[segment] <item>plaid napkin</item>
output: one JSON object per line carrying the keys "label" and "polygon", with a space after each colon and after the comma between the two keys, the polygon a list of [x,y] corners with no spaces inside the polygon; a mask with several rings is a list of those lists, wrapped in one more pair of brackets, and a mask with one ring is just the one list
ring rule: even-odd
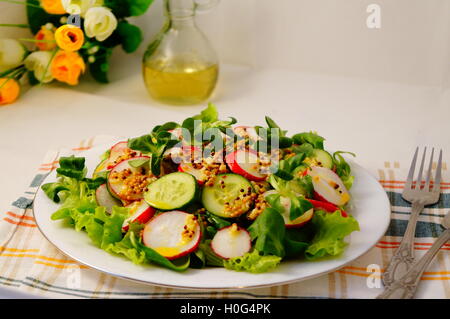
{"label": "plaid napkin", "polygon": [[[59,298],[373,298],[383,291],[380,276],[398,245],[406,228],[410,213],[410,205],[402,199],[401,194],[410,162],[385,162],[384,167],[377,170],[379,179],[388,194],[392,206],[391,223],[384,237],[367,253],[352,263],[336,271],[320,277],[301,282],[264,288],[229,291],[205,291],[165,288],[151,285],[141,284],[111,276],[82,265],[66,256],[45,239],[36,226],[32,210],[33,199],[44,178],[56,167],[58,157],[73,154],[80,154],[94,146],[112,142],[118,139],[108,136],[97,136],[83,141],[75,147],[48,152],[29,188],[12,205],[7,211],[1,212],[0,223],[0,286],[38,297]],[[416,233],[415,246],[417,258],[422,256],[443,230],[441,225],[442,219],[450,207],[450,186],[448,169],[444,162],[443,172],[442,194],[439,203],[425,209],[420,216]],[[450,298],[450,244],[446,244],[437,255],[434,261],[424,274],[415,298]]]}

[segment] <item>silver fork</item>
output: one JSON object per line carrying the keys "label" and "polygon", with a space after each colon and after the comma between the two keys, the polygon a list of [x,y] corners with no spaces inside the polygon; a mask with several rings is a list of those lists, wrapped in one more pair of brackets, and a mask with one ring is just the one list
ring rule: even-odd
{"label": "silver fork", "polygon": [[402,278],[396,281],[377,297],[377,299],[409,299],[414,297],[422,275],[440,249],[450,238],[450,212],[446,214],[441,225],[446,228],[436,240],[424,256],[415,263]]}
{"label": "silver fork", "polygon": [[411,203],[411,215],[403,238],[398,248],[394,254],[382,277],[385,287],[389,287],[395,280],[404,276],[411,267],[414,261],[414,242],[416,226],[419,215],[426,205],[430,205],[438,202],[440,194],[441,173],[442,159],[442,149],[440,152],[433,185],[431,185],[431,175],[434,152],[434,147],[432,150],[427,174],[425,184],[422,189],[422,177],[426,153],[426,148],[424,149],[417,180],[414,184],[413,182],[419,147],[417,147],[412,161],[406,183],[402,195],[403,199]]}

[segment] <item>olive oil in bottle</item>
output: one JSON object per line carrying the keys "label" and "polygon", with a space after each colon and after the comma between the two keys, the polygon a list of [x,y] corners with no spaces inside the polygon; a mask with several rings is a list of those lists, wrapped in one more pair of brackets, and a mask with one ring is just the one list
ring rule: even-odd
{"label": "olive oil in bottle", "polygon": [[207,11],[216,4],[218,0],[164,0],[164,6],[166,18],[166,23],[161,31],[150,44],[144,56],[143,63],[143,76],[146,87],[152,97],[157,100],[164,103],[180,105],[197,104],[203,102],[209,98],[215,87],[218,79],[219,63],[215,52],[207,38],[195,23],[195,12]]}
{"label": "olive oil in bottle", "polygon": [[161,60],[145,62],[143,68],[145,84],[151,96],[155,99],[164,103],[177,105],[196,104],[205,101],[211,94],[216,84],[218,76],[218,64],[213,64],[209,65],[198,63],[172,62],[168,63]]}

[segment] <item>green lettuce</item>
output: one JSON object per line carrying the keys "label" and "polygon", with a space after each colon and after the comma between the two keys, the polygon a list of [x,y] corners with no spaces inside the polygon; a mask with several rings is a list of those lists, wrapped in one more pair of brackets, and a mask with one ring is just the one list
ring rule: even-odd
{"label": "green lettuce", "polygon": [[136,248],[133,244],[131,240],[132,232],[135,237],[142,230],[144,225],[136,222],[137,223],[130,223],[128,232],[124,236],[121,241],[109,244],[105,249],[108,252],[114,254],[123,256],[138,265],[142,265],[146,263],[147,259],[144,251]]}
{"label": "green lettuce", "polygon": [[273,255],[281,257],[285,257],[285,249],[283,243],[285,235],[285,225],[283,217],[276,209],[270,208],[266,208],[249,227],[248,230],[250,233],[252,240],[256,240],[254,245],[255,249],[266,255]]}
{"label": "green lettuce", "polygon": [[315,230],[315,234],[310,244],[306,250],[305,255],[307,259],[312,260],[327,256],[336,256],[341,254],[347,245],[344,241],[344,238],[354,231],[360,231],[359,224],[353,216],[343,217],[339,210],[333,213],[329,213],[322,211],[316,211],[312,221]]}
{"label": "green lettuce", "polygon": [[51,219],[55,220],[67,218],[73,220],[73,218],[71,218],[72,210],[76,210],[80,213],[88,212],[93,213],[98,206],[95,196],[95,190],[89,188],[87,183],[68,177],[61,177],[58,182],[45,184],[41,187],[49,198],[58,203],[62,201],[62,204],[58,210],[52,214]]}
{"label": "green lettuce", "polygon": [[271,255],[265,255],[261,254],[258,250],[254,250],[251,252],[247,253],[243,256],[229,259],[224,261],[224,266],[226,269],[238,271],[244,271],[252,273],[262,273],[270,271],[276,268],[281,261],[282,257]]}

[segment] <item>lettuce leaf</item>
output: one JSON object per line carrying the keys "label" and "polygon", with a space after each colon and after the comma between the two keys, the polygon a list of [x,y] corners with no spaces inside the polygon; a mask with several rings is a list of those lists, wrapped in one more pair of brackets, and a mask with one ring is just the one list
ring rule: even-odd
{"label": "lettuce leaf", "polygon": [[316,211],[312,221],[316,231],[315,235],[305,253],[306,259],[313,260],[327,256],[336,256],[342,253],[347,244],[343,241],[345,237],[354,231],[360,231],[359,224],[353,216],[343,217],[339,210],[333,213],[329,213],[322,211]]}
{"label": "lettuce leaf", "polygon": [[130,260],[134,263],[138,265],[142,265],[148,262],[144,251],[136,248],[133,244],[131,240],[132,232],[134,236],[138,236],[141,230],[143,229],[144,225],[139,223],[130,223],[128,231],[122,239],[122,240],[109,245],[104,249],[110,253],[123,256]]}
{"label": "lettuce leaf", "polygon": [[76,209],[79,213],[83,213],[87,212],[94,213],[96,208],[98,207],[95,196],[95,191],[89,188],[86,182],[80,182],[75,179],[66,177],[61,177],[59,181],[60,182],[44,184],[42,187],[46,194],[52,199],[57,199],[57,202],[62,202],[62,204],[58,210],[51,215],[51,220],[68,219],[71,223],[75,219],[71,216],[76,213],[72,212]]}
{"label": "lettuce leaf", "polygon": [[266,208],[249,227],[248,230],[250,233],[252,240],[256,240],[254,247],[257,250],[266,255],[273,255],[281,257],[284,257],[285,253],[283,242],[285,235],[285,227],[284,220],[280,213],[276,209],[270,208]]}
{"label": "lettuce leaf", "polygon": [[252,273],[262,273],[270,271],[276,268],[281,261],[282,257],[271,255],[265,255],[261,254],[258,250],[254,250],[251,252],[247,253],[241,257],[232,258],[224,261],[224,266],[226,269],[238,271],[244,271]]}

